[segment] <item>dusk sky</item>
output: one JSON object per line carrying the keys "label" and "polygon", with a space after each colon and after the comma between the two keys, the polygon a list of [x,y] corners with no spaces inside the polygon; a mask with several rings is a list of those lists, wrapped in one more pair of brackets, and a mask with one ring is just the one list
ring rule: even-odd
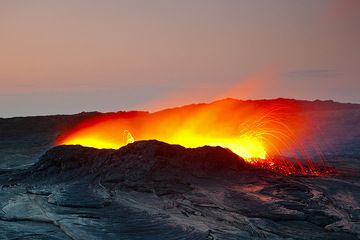
{"label": "dusk sky", "polygon": [[243,99],[264,99],[281,97],[313,100],[318,99],[360,103],[360,0],[207,0],[153,0],[104,1],[80,0],[69,1],[43,0],[24,1],[0,0],[0,117],[38,115],[64,113],[75,113],[83,111],[156,110],[166,107],[209,101],[227,97]]}

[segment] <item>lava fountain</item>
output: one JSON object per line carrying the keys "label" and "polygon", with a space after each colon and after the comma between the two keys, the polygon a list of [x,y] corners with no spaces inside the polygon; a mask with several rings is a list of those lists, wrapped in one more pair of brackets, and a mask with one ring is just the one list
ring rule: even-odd
{"label": "lava fountain", "polygon": [[[211,146],[220,146],[231,150],[251,164],[263,166],[280,171],[286,174],[293,172],[298,168],[302,173],[315,172],[316,170],[312,162],[308,160],[308,171],[298,159],[302,149],[294,149],[295,144],[300,136],[306,121],[297,115],[299,106],[295,102],[282,100],[270,104],[266,101],[241,101],[230,99],[226,99],[207,104],[190,105],[152,113],[138,112],[125,112],[113,113],[87,120],[59,138],[55,144],[62,145],[73,145],[77,144],[88,147],[117,149],[136,140],[147,140],[154,139],[172,144],[179,144],[183,146],[192,148],[206,145]],[[277,155],[281,155],[284,151],[292,154],[296,162],[275,159]]]}

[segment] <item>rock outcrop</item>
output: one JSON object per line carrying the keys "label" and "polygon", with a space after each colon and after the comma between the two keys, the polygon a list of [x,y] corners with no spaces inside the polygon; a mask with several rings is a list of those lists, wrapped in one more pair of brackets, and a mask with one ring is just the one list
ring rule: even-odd
{"label": "rock outcrop", "polygon": [[198,148],[190,149],[185,148],[179,145],[172,145],[154,140],[148,141],[141,141],[130,144],[117,150],[89,148],[75,145],[63,146],[57,146],[45,153],[40,159],[40,161],[30,168],[27,174],[31,179],[38,180],[45,179],[52,182],[60,182],[83,178],[88,178],[91,182],[99,181],[103,184],[109,186],[116,186],[127,187],[144,191],[154,191],[165,194],[168,192],[183,192],[189,189],[190,184],[196,179],[201,179],[221,177],[224,178],[233,176],[235,174],[240,174],[242,170],[249,167],[242,158],[228,150],[220,147],[211,147],[207,146]]}

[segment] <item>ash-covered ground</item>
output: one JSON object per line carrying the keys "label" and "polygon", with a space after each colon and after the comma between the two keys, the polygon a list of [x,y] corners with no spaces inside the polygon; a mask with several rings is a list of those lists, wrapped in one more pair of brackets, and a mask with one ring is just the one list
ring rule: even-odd
{"label": "ash-covered ground", "polygon": [[52,146],[54,140],[59,134],[82,120],[101,113],[85,113],[77,115],[0,119],[0,239],[360,239],[360,105],[325,102],[304,102],[303,114],[312,116],[317,130],[309,139],[318,142],[329,166],[336,168],[334,173],[317,176],[287,176],[250,166],[242,159],[228,150],[218,147],[204,147],[189,149],[152,140],[135,142],[117,150],[102,150],[77,146]]}

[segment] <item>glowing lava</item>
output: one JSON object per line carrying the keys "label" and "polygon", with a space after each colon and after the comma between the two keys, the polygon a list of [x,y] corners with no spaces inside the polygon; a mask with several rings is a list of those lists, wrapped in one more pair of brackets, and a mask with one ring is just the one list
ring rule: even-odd
{"label": "glowing lava", "polygon": [[[304,123],[304,119],[299,118],[296,114],[297,105],[290,101],[279,101],[274,103],[254,101],[242,101],[227,99],[208,104],[190,105],[178,108],[169,109],[153,113],[129,112],[122,112],[110,114],[85,121],[58,139],[57,144],[77,144],[90,147],[117,149],[136,140],[147,140],[154,139],[172,144],[179,144],[183,146],[192,148],[206,145],[213,146],[220,146],[229,149],[243,158],[250,163],[272,166],[277,163],[272,156],[280,155],[283,151],[294,151],[291,146],[298,136],[299,131]],[[281,163],[281,168],[289,170],[294,165],[291,163]]]}

